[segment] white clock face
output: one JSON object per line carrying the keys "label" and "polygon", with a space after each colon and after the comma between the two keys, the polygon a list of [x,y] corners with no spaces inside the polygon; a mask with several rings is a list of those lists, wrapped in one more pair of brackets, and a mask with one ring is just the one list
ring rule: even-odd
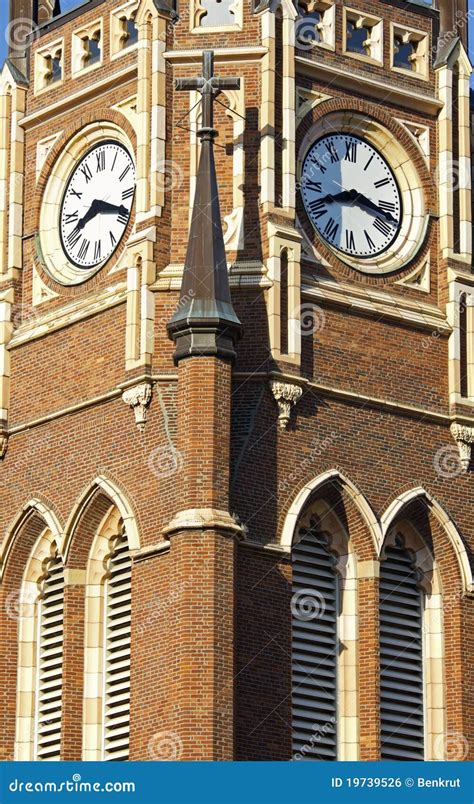
{"label": "white clock face", "polygon": [[362,259],[373,258],[387,251],[398,235],[402,220],[402,202],[399,187],[390,166],[377,150],[367,141],[347,133],[328,134],[316,141],[307,152],[302,169],[301,192],[306,212],[318,234],[331,246],[344,254]]}
{"label": "white clock face", "polygon": [[68,181],[60,209],[60,230],[62,247],[69,261],[79,269],[88,270],[101,264],[111,257],[122,239],[129,221],[135,193],[135,167],[131,156],[124,146],[114,141],[106,141],[94,146],[78,163]]}

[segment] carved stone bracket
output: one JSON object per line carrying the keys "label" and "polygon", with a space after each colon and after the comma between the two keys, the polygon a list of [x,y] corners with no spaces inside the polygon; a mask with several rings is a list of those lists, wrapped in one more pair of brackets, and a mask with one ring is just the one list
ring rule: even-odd
{"label": "carved stone bracket", "polygon": [[4,459],[6,455],[8,446],[8,436],[5,434],[0,434],[0,460]]}
{"label": "carved stone bracket", "polygon": [[147,417],[147,409],[150,403],[152,396],[152,386],[148,383],[143,383],[127,389],[122,393],[122,400],[133,409],[137,426],[140,431],[144,430]]}
{"label": "carved stone bracket", "polygon": [[270,381],[270,388],[278,406],[279,412],[278,420],[281,429],[286,429],[290,419],[291,407],[297,403],[301,397],[303,392],[302,388],[298,385],[292,383],[279,381]]}
{"label": "carved stone bracket", "polygon": [[459,450],[460,458],[464,471],[468,471],[470,465],[472,452],[472,446],[474,443],[474,427],[471,427],[454,422],[451,426],[450,430],[452,435],[458,446]]}

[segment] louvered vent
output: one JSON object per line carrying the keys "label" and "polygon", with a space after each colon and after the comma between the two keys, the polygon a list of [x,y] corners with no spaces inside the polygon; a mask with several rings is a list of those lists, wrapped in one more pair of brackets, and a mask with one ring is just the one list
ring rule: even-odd
{"label": "louvered vent", "polygon": [[337,628],[338,614],[338,577],[334,570],[334,558],[327,549],[327,539],[315,529],[300,531],[300,540],[293,548],[292,625],[292,712],[293,756],[298,759],[317,760],[337,760],[337,664],[338,642]]}
{"label": "louvered vent", "polygon": [[122,535],[116,540],[113,552],[109,560],[109,576],[106,582],[106,631],[104,713],[104,759],[109,760],[127,760],[129,755],[129,715],[130,693],[130,641],[131,619],[131,563],[126,535]]}
{"label": "louvered vent", "polygon": [[399,548],[386,548],[386,558],[381,565],[380,590],[381,730],[381,759],[392,760],[424,760],[424,718],[422,622],[423,616],[423,594],[419,587],[417,572],[413,567],[413,559],[407,551]]}
{"label": "louvered vent", "polygon": [[38,655],[37,718],[37,739],[36,759],[41,760],[60,760],[62,697],[63,631],[64,572],[62,562],[58,556],[49,561],[46,574],[41,585],[41,595],[38,612],[39,622]]}

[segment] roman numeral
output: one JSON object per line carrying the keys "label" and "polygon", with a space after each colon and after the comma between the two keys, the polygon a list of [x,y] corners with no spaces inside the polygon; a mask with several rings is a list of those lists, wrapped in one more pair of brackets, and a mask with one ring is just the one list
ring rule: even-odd
{"label": "roman numeral", "polygon": [[355,240],[353,231],[346,230],[345,232],[346,244],[346,249],[350,251],[351,250],[355,250]]}
{"label": "roman numeral", "polygon": [[105,151],[101,151],[97,153],[96,154],[96,158],[97,162],[96,169],[96,173],[100,172],[104,170],[105,170],[106,160],[106,158]]}
{"label": "roman numeral", "polygon": [[66,213],[65,214],[65,224],[69,224],[75,221],[78,221],[78,213],[76,210],[75,212],[70,214]]}
{"label": "roman numeral", "polygon": [[332,142],[328,142],[330,143],[326,143],[326,147],[330,155],[331,160],[331,164],[339,161],[339,156]]}
{"label": "roman numeral", "polygon": [[82,235],[81,230],[79,230],[76,226],[68,236],[67,239],[68,245],[69,243],[70,248],[74,248],[77,243],[80,239]]}
{"label": "roman numeral", "polygon": [[85,260],[86,258],[90,243],[87,239],[84,239],[84,240],[81,245],[80,249],[77,256],[77,259],[81,260]]}
{"label": "roman numeral", "polygon": [[325,215],[327,211],[326,203],[322,200],[316,200],[311,202],[308,206],[314,218],[317,219]]}
{"label": "roman numeral", "polygon": [[367,241],[368,245],[370,249],[375,249],[375,244],[370,237],[367,231],[365,229],[364,231]]}
{"label": "roman numeral", "polygon": [[335,222],[333,218],[331,217],[326,225],[324,231],[324,235],[329,239],[334,240],[336,235],[339,228],[339,224]]}
{"label": "roman numeral", "polygon": [[134,189],[133,187],[129,189],[122,192],[122,199],[123,201],[133,197],[134,193]]}
{"label": "roman numeral", "polygon": [[87,184],[92,178],[92,173],[90,169],[88,164],[85,164],[81,166],[80,171],[84,176]]}
{"label": "roman numeral", "polygon": [[389,184],[390,184],[390,180],[389,178],[385,178],[374,182],[374,186],[377,188],[380,188]]}
{"label": "roman numeral", "polygon": [[130,170],[130,165],[127,165],[127,166],[122,173],[119,178],[120,181],[124,181],[123,180],[129,172]]}
{"label": "roman numeral", "polygon": [[82,193],[80,193],[74,189],[72,187],[71,190],[71,194],[78,198],[80,201],[82,198]]}
{"label": "roman numeral", "polygon": [[396,206],[394,202],[389,202],[382,200],[381,199],[378,203],[381,210],[385,211],[383,212],[394,213],[396,210]]}
{"label": "roman numeral", "polygon": [[321,192],[322,190],[322,183],[320,182],[315,182],[311,180],[307,180],[304,184],[305,189],[306,188],[311,189],[317,192]]}
{"label": "roman numeral", "polygon": [[112,231],[109,232],[111,243],[111,244],[113,247],[116,243],[117,242],[112,232]]}
{"label": "roman numeral", "polygon": [[94,260],[98,262],[101,258],[101,241],[97,241],[95,242],[94,251]]}
{"label": "roman numeral", "polygon": [[373,224],[375,228],[379,231],[386,237],[390,235],[392,230],[389,223],[379,218],[376,218]]}
{"label": "roman numeral", "polygon": [[324,175],[327,169],[319,160],[317,156],[313,155],[310,158],[314,165],[319,168]]}
{"label": "roman numeral", "polygon": [[128,216],[121,214],[119,214],[117,218],[117,220],[120,224],[125,225],[128,223]]}
{"label": "roman numeral", "polygon": [[354,163],[357,162],[357,154],[358,142],[350,142],[346,144],[346,150],[345,161],[349,161]]}
{"label": "roman numeral", "polygon": [[365,170],[366,172],[369,167],[374,158],[374,157],[373,153],[372,155],[366,164],[364,168],[364,172]]}

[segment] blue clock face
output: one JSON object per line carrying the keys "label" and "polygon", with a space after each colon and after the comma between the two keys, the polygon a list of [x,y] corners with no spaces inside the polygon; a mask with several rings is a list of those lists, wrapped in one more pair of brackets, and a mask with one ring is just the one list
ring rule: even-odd
{"label": "blue clock face", "polygon": [[343,254],[362,259],[372,258],[387,252],[397,238],[402,220],[402,201],[400,191],[392,169],[382,155],[366,140],[347,133],[337,133],[324,136],[312,144],[304,160],[301,179],[301,193],[307,215],[318,234],[329,246]]}
{"label": "blue clock face", "polygon": [[128,226],[135,193],[135,166],[132,158],[127,149],[118,142],[106,141],[96,145],[79,161],[69,179],[62,202],[60,212],[60,230],[62,247],[70,263],[81,269],[88,270],[101,264],[111,257],[117,248]]}

